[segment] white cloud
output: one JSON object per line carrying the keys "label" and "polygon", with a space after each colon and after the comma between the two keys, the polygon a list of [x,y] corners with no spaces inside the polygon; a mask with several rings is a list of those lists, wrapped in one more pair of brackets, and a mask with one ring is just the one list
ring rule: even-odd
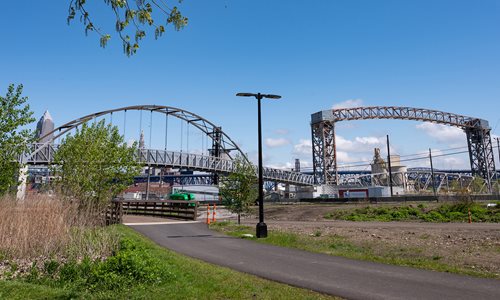
{"label": "white cloud", "polygon": [[[295,168],[295,160],[292,162],[278,163],[274,164],[266,165],[268,167],[285,170],[294,170]],[[308,161],[301,160],[300,163],[301,170],[312,168],[312,163]]]}
{"label": "white cloud", "polygon": [[358,107],[363,106],[363,100],[361,99],[351,99],[338,103],[334,104],[332,107],[332,109],[349,108]]}
{"label": "white cloud", "polygon": [[[385,138],[383,137],[368,136],[364,137],[357,137],[351,140],[338,135],[336,136],[337,148],[337,163],[342,164],[363,161],[371,162],[374,148],[383,148],[385,145]],[[310,161],[312,158],[312,142],[308,139],[300,139],[299,143],[295,144],[293,147],[292,155],[301,159],[301,165],[303,161]]]}
{"label": "white cloud", "polygon": [[338,151],[355,152],[359,153],[368,152],[373,152],[373,148],[382,148],[385,144],[385,138],[383,137],[367,136],[369,137],[356,137],[352,140],[345,139],[344,137],[337,135],[336,137],[337,149]]}
{"label": "white cloud", "polygon": [[440,124],[426,122],[421,124],[416,125],[416,128],[425,132],[429,136],[434,139],[438,142],[447,144],[454,147],[464,145],[466,141],[465,133],[460,129],[456,127],[453,127]]}
{"label": "white cloud", "polygon": [[298,156],[305,156],[305,155],[309,156],[309,160],[311,158],[312,152],[312,144],[311,140],[307,139],[300,139],[298,144],[296,144],[292,147],[294,148],[292,154]]}
{"label": "white cloud", "polygon": [[274,132],[275,134],[280,135],[287,135],[289,134],[289,130],[285,129],[281,128],[283,129],[276,129]]}
{"label": "white cloud", "polygon": [[290,142],[288,139],[282,138],[275,138],[277,139],[271,138],[266,138],[265,140],[265,144],[267,147],[274,148],[284,146],[290,144]]}
{"label": "white cloud", "polygon": [[291,162],[287,162],[285,163],[281,163],[266,165],[266,167],[268,167],[276,169],[288,170],[294,169],[294,164],[290,163]]}

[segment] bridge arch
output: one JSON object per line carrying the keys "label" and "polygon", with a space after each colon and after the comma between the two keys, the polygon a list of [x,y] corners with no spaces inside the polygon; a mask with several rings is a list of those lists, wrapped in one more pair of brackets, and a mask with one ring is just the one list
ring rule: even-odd
{"label": "bridge arch", "polygon": [[344,108],[320,111],[311,115],[311,121],[313,164],[314,174],[316,182],[327,184],[338,184],[337,158],[335,134],[335,123],[343,121],[379,119],[410,120],[435,123],[450,126],[459,127],[466,132],[472,175],[479,176],[485,179],[489,189],[491,192],[491,181],[495,173],[495,167],[491,135],[491,130],[487,120],[451,113],[428,109],[407,107],[385,106],[366,107]]}
{"label": "bridge arch", "polygon": [[230,151],[236,151],[248,161],[247,157],[239,147],[221,128],[210,121],[192,112],[179,108],[169,106],[153,105],[136,105],[134,106],[129,106],[93,113],[68,122],[56,128],[37,140],[46,142],[40,144],[30,153],[30,157],[34,156],[49,144],[53,143],[53,141],[81,125],[97,118],[112,114],[117,112],[138,111],[148,111],[157,113],[161,113],[167,116],[172,116],[192,125],[202,132],[212,140],[212,146],[213,156],[219,157],[224,153],[231,157]]}
{"label": "bridge arch", "polygon": [[[164,150],[146,149],[139,149],[137,159],[142,163],[153,166],[165,166],[186,168],[220,174],[232,173],[233,169],[231,150],[237,152],[249,163],[248,158],[236,143],[218,126],[206,119],[196,114],[186,110],[174,107],[157,105],[135,105],[108,110],[90,114],[63,124],[43,136],[37,140],[45,142],[33,144],[27,154],[23,155],[20,159],[23,163],[44,165],[50,163],[57,148],[53,143],[58,138],[85,123],[107,115],[123,111],[123,112],[135,110],[160,113],[180,119],[192,125],[209,137],[213,141],[210,156],[187,153],[182,153]],[[299,185],[313,185],[313,176],[296,172],[264,167],[264,180]]]}

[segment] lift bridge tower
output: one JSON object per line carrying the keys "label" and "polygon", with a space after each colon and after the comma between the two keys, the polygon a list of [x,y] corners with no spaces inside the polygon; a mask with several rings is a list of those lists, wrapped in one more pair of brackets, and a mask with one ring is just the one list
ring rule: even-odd
{"label": "lift bridge tower", "polygon": [[357,120],[380,119],[410,120],[437,123],[461,128],[465,132],[467,140],[472,174],[485,180],[488,190],[491,194],[492,188],[492,181],[495,176],[495,164],[489,124],[487,120],[433,110],[407,107],[388,107],[377,106],[373,107],[362,107],[324,110],[311,115],[312,148],[314,177],[315,183],[338,185],[337,157],[335,133],[335,123],[340,121]]}

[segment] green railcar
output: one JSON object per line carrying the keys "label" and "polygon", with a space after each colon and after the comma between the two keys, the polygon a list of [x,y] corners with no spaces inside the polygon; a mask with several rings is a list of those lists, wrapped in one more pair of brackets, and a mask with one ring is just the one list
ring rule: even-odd
{"label": "green railcar", "polygon": [[[184,200],[186,201],[195,200],[195,198],[194,194],[188,193],[172,193],[169,198],[172,200]],[[194,203],[190,203],[189,206],[195,206],[195,204]]]}

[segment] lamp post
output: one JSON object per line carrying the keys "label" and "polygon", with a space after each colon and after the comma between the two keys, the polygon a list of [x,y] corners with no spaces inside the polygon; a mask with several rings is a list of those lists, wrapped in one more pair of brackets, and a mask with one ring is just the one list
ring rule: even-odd
{"label": "lamp post", "polygon": [[261,101],[263,98],[274,99],[279,99],[282,97],[278,95],[256,93],[258,94],[250,93],[237,93],[236,96],[245,97],[256,97],[258,104],[258,161],[259,199],[259,222],[256,227],[256,234],[257,238],[263,238],[267,237],[267,226],[264,222],[264,207],[263,200],[264,196],[263,191],[263,177],[262,154],[262,143],[261,120]]}

